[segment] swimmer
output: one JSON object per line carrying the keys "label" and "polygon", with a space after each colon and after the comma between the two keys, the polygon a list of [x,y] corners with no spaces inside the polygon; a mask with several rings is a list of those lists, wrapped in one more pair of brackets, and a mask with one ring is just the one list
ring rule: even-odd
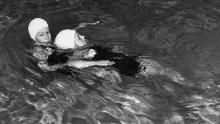
{"label": "swimmer", "polygon": [[[48,24],[44,19],[40,18],[35,18],[30,22],[28,26],[28,30],[30,37],[34,42],[32,49],[32,54],[38,61],[38,63],[37,64],[40,69],[44,71],[55,71],[58,69],[60,69],[66,66],[68,66],[76,68],[83,68],[97,65],[102,66],[106,66],[111,65],[114,63],[108,60],[93,61],[79,60],[68,58],[68,56],[63,54],[63,55],[57,53],[57,51],[56,46],[52,43],[51,39],[51,35]],[[86,27],[86,23],[80,25],[76,28]],[[82,46],[86,44],[86,41],[82,42],[79,43],[82,43],[77,45]],[[81,40],[84,39],[80,34],[79,37]]]}
{"label": "swimmer", "polygon": [[[66,29],[59,32],[56,37],[55,40],[54,44],[63,51],[71,49],[75,51],[70,55],[70,58],[82,60],[94,61],[107,60],[115,62],[112,66],[122,74],[129,76],[142,77],[147,77],[153,75],[164,75],[170,78],[174,81],[176,82],[183,81],[184,79],[181,74],[171,69],[162,67],[159,63],[151,59],[145,57],[139,56],[133,57],[125,55],[121,53],[112,52],[109,48],[102,47],[95,45],[89,46],[88,47],[86,43],[84,43],[85,39],[80,37],[78,33],[74,30],[68,29]],[[80,45],[77,44],[82,44]],[[71,63],[74,64],[76,63]]]}

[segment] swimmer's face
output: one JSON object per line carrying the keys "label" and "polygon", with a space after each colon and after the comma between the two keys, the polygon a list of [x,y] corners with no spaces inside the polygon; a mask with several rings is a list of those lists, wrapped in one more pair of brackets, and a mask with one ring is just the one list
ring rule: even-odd
{"label": "swimmer's face", "polygon": [[36,40],[39,42],[46,43],[51,41],[51,34],[48,27],[44,27],[46,28],[42,28],[41,31],[40,29],[36,35]]}
{"label": "swimmer's face", "polygon": [[79,35],[77,32],[75,36],[75,42],[74,40],[75,44],[75,47],[78,48],[82,47],[88,44],[87,43],[87,42],[85,38],[83,37],[85,36]]}

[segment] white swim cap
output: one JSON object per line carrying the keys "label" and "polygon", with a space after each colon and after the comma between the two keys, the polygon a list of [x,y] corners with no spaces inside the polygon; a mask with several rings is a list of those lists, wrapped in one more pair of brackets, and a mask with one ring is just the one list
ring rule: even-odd
{"label": "white swim cap", "polygon": [[60,31],[57,35],[55,39],[55,40],[54,44],[58,47],[62,49],[73,49],[77,46],[83,46],[87,44],[85,38],[84,40],[84,36],[80,35],[74,30],[69,29],[65,29],[65,30]]}
{"label": "white swim cap", "polygon": [[42,28],[49,27],[48,24],[44,19],[40,18],[36,18],[32,20],[29,24],[28,29],[30,37],[35,41],[36,41],[35,37],[36,39],[36,33],[37,35],[38,31],[42,29]]}

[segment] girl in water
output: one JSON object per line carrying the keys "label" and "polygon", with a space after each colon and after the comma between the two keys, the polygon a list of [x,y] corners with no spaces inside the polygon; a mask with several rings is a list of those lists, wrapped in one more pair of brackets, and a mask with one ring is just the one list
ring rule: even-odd
{"label": "girl in water", "polygon": [[[78,60],[69,59],[67,55],[67,54],[58,55],[57,53],[56,46],[52,43],[51,39],[51,35],[48,24],[44,19],[39,18],[35,18],[29,23],[28,30],[30,37],[34,42],[32,49],[32,54],[38,61],[37,65],[38,65],[39,68],[45,71],[54,71],[58,69],[61,69],[66,66],[69,66],[77,68],[83,68],[96,65],[103,66],[105,66],[113,64],[113,62],[111,62],[108,60],[94,61]],[[81,42],[76,45],[81,46],[82,46],[86,44],[86,41],[81,40]],[[83,27],[84,27],[89,23],[83,23],[78,26],[77,29]],[[55,55],[56,57],[56,58],[54,57]]]}
{"label": "girl in water", "polygon": [[[76,60],[98,61],[103,60],[108,60],[114,62],[112,66],[122,74],[129,76],[141,77],[145,77],[145,78],[151,75],[163,75],[167,76],[173,80],[173,81],[181,83],[184,79],[182,75],[175,71],[169,68],[165,68],[155,61],[148,58],[139,56],[133,57],[125,55],[121,53],[113,52],[108,48],[101,47],[96,45],[90,45],[84,44],[85,40],[83,36],[82,38],[75,30],[68,29],[67,29],[60,31],[57,35],[54,43],[59,49],[65,53],[67,51],[72,50],[71,54],[69,54],[69,57]],[[70,61],[69,65],[74,64],[76,65],[76,63],[71,63]],[[77,45],[81,42],[81,46]],[[77,64],[81,65],[83,64],[79,63]]]}

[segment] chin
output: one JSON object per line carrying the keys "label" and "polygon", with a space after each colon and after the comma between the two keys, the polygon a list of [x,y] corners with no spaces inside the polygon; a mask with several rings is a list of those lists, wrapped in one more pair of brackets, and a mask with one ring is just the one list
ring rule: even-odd
{"label": "chin", "polygon": [[51,43],[51,41],[45,41],[42,43]]}

